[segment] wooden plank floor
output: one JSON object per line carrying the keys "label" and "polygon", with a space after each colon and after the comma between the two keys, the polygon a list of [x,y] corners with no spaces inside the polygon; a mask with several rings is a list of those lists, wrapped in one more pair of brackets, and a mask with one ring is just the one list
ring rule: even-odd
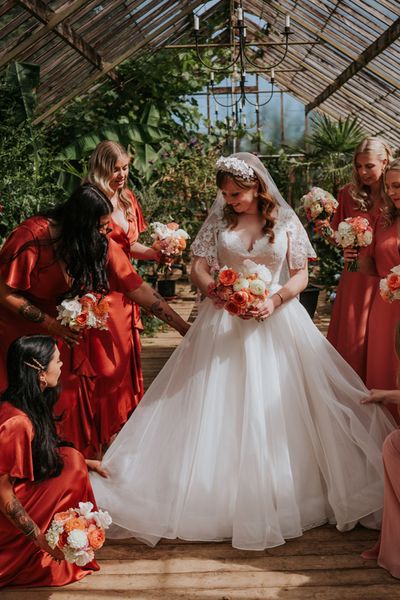
{"label": "wooden plank floor", "polygon": [[[391,600],[400,599],[400,583],[370,561],[363,560],[359,554],[376,540],[377,533],[360,527],[343,535],[332,526],[323,526],[307,532],[300,538],[288,541],[285,545],[265,551],[253,552],[234,549],[229,543],[209,543],[163,540],[153,549],[133,539],[107,542],[98,555],[102,571],[64,588],[8,588],[0,591],[0,600],[115,600],[119,599],[152,600]],[[179,342],[180,336],[171,330],[143,340],[143,362],[146,386],[152,381]],[[181,298],[172,305],[187,319],[193,310],[194,296],[187,285],[180,289]],[[321,298],[315,322],[325,334],[329,321],[329,311]]]}

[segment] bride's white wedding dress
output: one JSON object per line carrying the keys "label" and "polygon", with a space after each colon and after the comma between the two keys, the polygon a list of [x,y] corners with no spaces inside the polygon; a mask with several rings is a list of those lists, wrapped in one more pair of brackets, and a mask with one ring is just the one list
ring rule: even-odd
{"label": "bride's white wedding dress", "polygon": [[[207,298],[201,305],[195,323],[149,389],[132,416],[104,456],[103,466],[110,474],[109,480],[90,474],[96,499],[100,507],[109,511],[116,526],[114,537],[134,536],[153,544],[162,537],[192,540],[222,540],[230,537],[236,548],[259,550],[284,543],[285,539],[297,537],[305,530],[326,522],[335,523],[340,530],[350,529],[361,518],[367,525],[378,527],[383,500],[382,442],[394,426],[381,407],[359,404],[367,391],[361,380],[317,329],[297,299],[286,302],[264,321],[243,320],[215,307]],[[280,288],[279,279],[288,254],[303,243],[304,230],[299,232],[292,212],[280,207],[272,245],[265,236],[248,252],[237,233],[220,227],[215,239],[218,263],[240,270],[244,258],[266,265],[273,274],[272,292]]]}

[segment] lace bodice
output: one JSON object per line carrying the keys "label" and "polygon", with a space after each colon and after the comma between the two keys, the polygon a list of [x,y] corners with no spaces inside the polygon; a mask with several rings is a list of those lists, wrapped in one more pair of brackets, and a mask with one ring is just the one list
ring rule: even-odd
{"label": "lace bodice", "polygon": [[274,283],[282,282],[281,273],[289,267],[293,269],[303,268],[309,256],[315,256],[307,235],[302,225],[293,211],[280,208],[274,227],[275,239],[271,244],[267,236],[257,239],[251,249],[247,250],[241,238],[237,232],[227,228],[226,224],[221,217],[215,216],[200,231],[191,247],[192,253],[196,256],[205,257],[212,269],[217,270],[226,265],[239,271],[244,259],[250,259],[256,263],[266,265],[272,273]]}

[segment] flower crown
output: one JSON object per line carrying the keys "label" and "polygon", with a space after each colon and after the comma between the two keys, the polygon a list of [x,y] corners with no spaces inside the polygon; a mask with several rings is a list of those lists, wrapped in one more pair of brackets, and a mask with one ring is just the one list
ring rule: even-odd
{"label": "flower crown", "polygon": [[244,161],[235,157],[220,157],[216,163],[217,170],[227,172],[244,179],[250,180],[256,177],[254,170]]}

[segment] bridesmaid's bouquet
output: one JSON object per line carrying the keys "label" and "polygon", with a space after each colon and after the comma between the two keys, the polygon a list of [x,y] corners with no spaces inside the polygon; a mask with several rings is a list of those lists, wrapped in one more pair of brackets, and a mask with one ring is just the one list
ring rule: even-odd
{"label": "bridesmaid's bouquet", "polygon": [[62,512],[56,513],[50,526],[45,535],[46,541],[52,549],[59,548],[63,553],[66,561],[82,567],[94,560],[96,550],[100,549],[103,545],[105,540],[105,531],[111,524],[112,520],[108,512],[99,510],[93,511],[93,505],[90,501],[85,503],[79,502],[79,508],[72,509]]}
{"label": "bridesmaid's bouquet", "polygon": [[[367,218],[356,216],[358,217],[350,217],[339,223],[338,229],[335,233],[335,240],[340,247],[345,248],[353,247],[357,249],[361,247],[366,247],[372,243],[373,235],[372,228]],[[347,263],[347,269],[354,272],[357,271],[357,260]]]}
{"label": "bridesmaid's bouquet", "polygon": [[380,294],[383,300],[391,303],[396,300],[400,300],[400,265],[393,267],[388,275],[380,280]]}
{"label": "bridesmaid's bouquet", "polygon": [[91,328],[106,330],[109,311],[109,306],[108,302],[102,295],[95,293],[88,293],[80,297],[78,295],[71,299],[64,300],[57,307],[58,314],[57,319],[61,321],[61,324],[72,328],[84,329]]}
{"label": "bridesmaid's bouquet", "polygon": [[269,293],[268,287],[272,280],[271,272],[266,266],[257,264],[250,260],[243,261],[243,269],[239,272],[225,266],[217,273],[215,282],[209,286],[209,295],[214,298],[220,301],[223,308],[233,315],[240,316],[244,315],[249,309],[259,306],[268,297]]}
{"label": "bridesmaid's bouquet", "polygon": [[154,241],[151,247],[169,259],[173,259],[182,254],[183,251],[186,247],[186,240],[190,237],[185,230],[181,229],[177,223],[173,222],[167,224],[163,224],[159,222],[154,222],[150,224],[150,226],[154,232],[150,235]]}
{"label": "bridesmaid's bouquet", "polygon": [[301,211],[305,214],[307,221],[313,223],[317,228],[317,232],[322,234],[325,237],[332,237],[334,232],[330,225],[331,220],[338,207],[338,203],[332,194],[318,187],[312,187],[310,191],[301,198]]}

